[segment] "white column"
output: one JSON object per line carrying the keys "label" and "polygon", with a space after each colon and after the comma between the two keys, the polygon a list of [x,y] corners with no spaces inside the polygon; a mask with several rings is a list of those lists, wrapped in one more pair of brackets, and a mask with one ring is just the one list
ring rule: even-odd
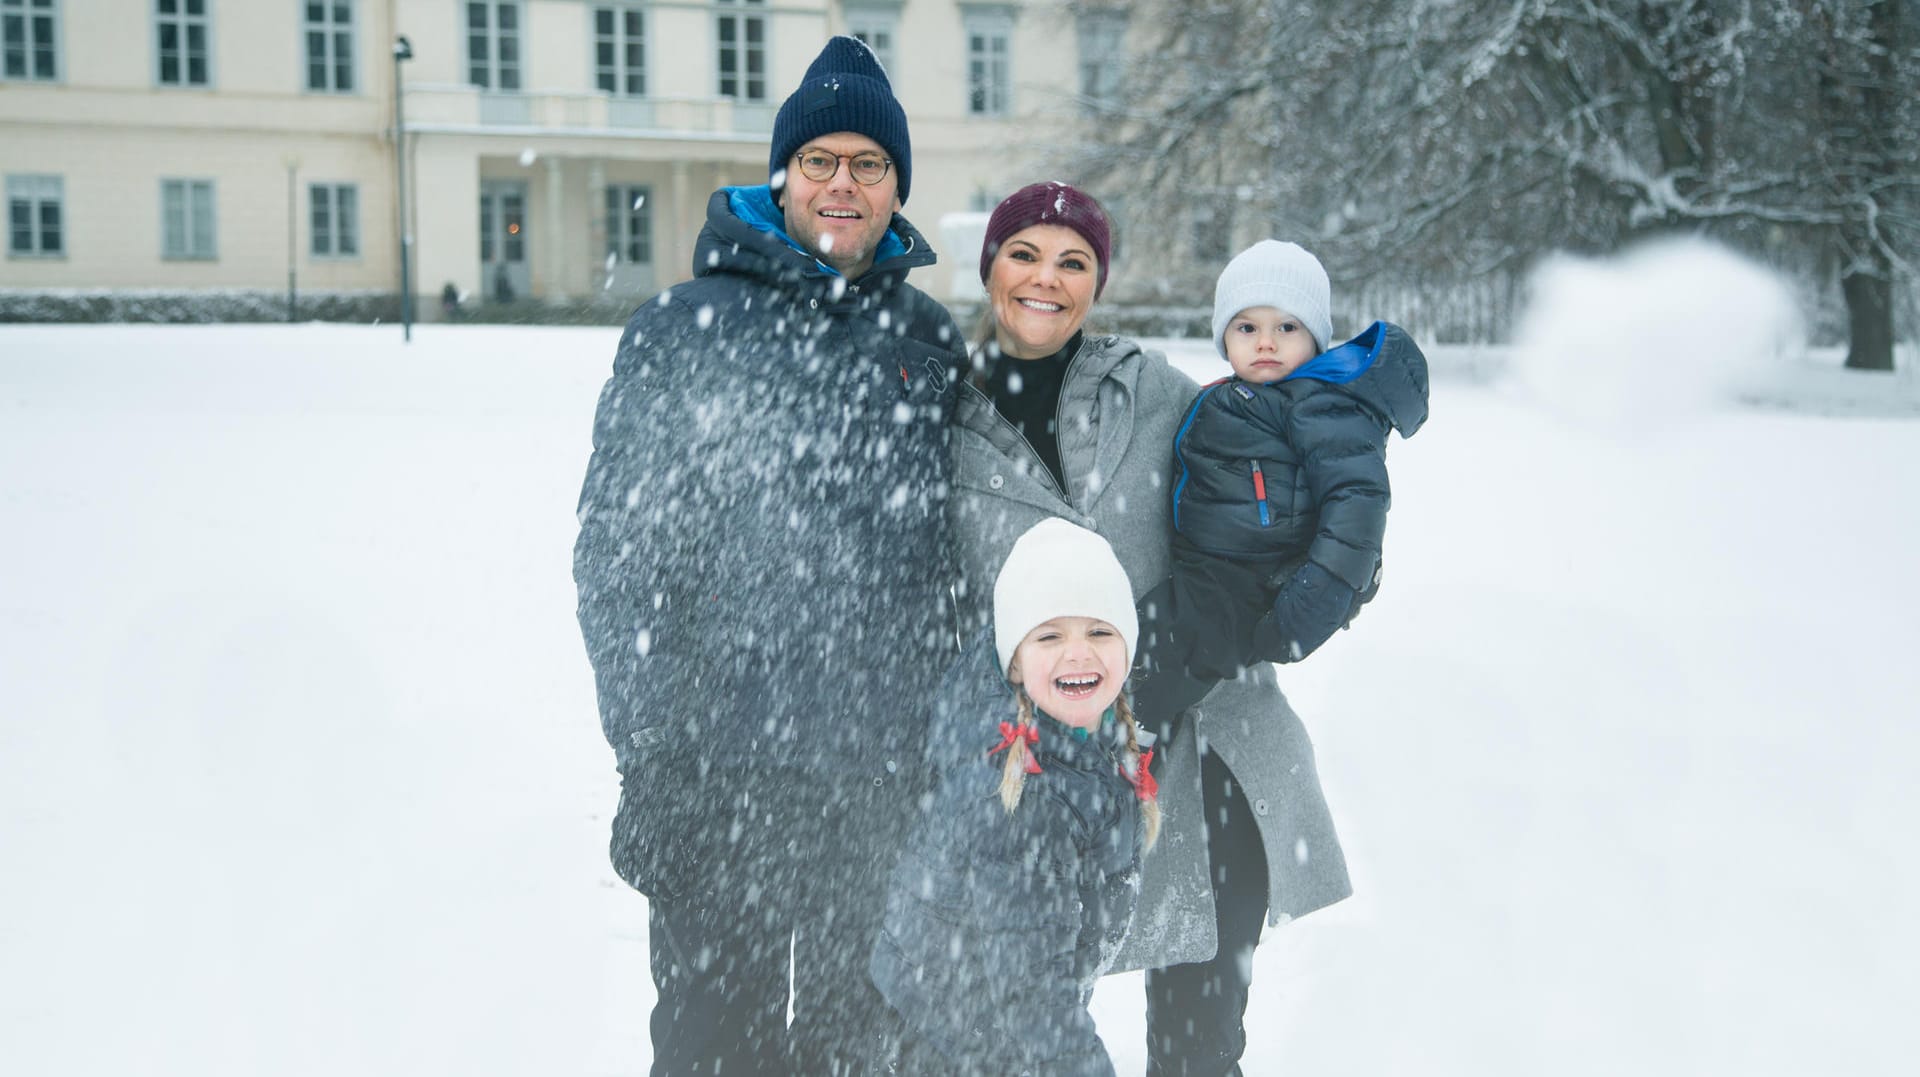
{"label": "white column", "polygon": [[566,234],[564,219],[564,193],[562,160],[556,156],[548,155],[543,158],[546,166],[546,208],[543,246],[547,252],[545,259],[545,297],[550,300],[562,300],[569,297],[566,269],[568,265]]}
{"label": "white column", "polygon": [[[594,269],[589,274],[588,285],[598,293],[609,278],[610,271],[605,262],[607,249],[605,209],[606,203],[606,179],[604,159],[594,158],[589,163],[587,175],[587,240]],[[604,297],[596,294],[595,299]]]}
{"label": "white column", "polygon": [[677,159],[672,163],[671,180],[671,213],[676,225],[669,240],[671,260],[664,265],[656,265],[657,281],[662,284],[680,280],[689,275],[695,240],[704,223],[704,203],[690,204],[690,198],[700,197],[690,192],[689,168],[686,161]]}

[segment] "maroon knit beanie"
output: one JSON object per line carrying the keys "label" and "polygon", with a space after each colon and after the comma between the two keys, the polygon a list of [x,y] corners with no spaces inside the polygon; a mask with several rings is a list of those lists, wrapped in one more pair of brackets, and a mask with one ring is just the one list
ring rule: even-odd
{"label": "maroon knit beanie", "polygon": [[988,224],[980,257],[980,280],[987,284],[993,259],[1006,240],[1019,231],[1037,224],[1059,225],[1072,229],[1091,245],[1097,264],[1096,300],[1104,289],[1110,262],[1110,235],[1107,214],[1093,197],[1067,184],[1050,181],[1028,185],[1004,199],[994,210]]}

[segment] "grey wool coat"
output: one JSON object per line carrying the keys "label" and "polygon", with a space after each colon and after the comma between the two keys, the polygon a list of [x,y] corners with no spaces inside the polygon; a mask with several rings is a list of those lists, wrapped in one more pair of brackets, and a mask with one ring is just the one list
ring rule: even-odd
{"label": "grey wool coat", "polygon": [[[1199,386],[1157,354],[1118,337],[1089,335],[1069,362],[1061,390],[1056,434],[1068,490],[1062,491],[1032,449],[982,392],[964,384],[954,404],[949,525],[959,577],[956,594],[964,629],[969,635],[991,621],[992,585],[1014,541],[1040,519],[1057,515],[1105,536],[1128,574],[1137,600],[1170,574],[1170,476],[1174,435]],[[1201,740],[1224,761],[1244,789],[1260,828],[1269,871],[1269,922],[1277,924],[1340,900],[1352,892],[1345,861],[1319,784],[1311,741],[1279,688],[1271,666],[1262,666],[1239,680],[1223,682],[1185,714],[1160,766],[1161,838],[1142,864],[1142,888],[1132,931],[1112,971],[1162,967],[1212,958],[1218,944],[1208,868],[1200,787]]]}

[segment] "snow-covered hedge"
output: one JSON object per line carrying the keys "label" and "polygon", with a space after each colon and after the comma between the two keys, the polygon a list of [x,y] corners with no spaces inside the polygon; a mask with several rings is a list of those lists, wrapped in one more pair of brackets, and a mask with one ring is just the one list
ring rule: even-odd
{"label": "snow-covered hedge", "polygon": [[[383,292],[298,292],[291,320],[285,291],[250,289],[183,291],[152,289],[0,289],[0,323],[204,323],[314,321],[348,323],[397,322],[401,314],[398,296]],[[557,303],[526,299],[507,303],[469,303],[455,312],[455,319],[478,322],[568,325],[621,325],[643,296],[625,300]],[[415,302],[414,319],[418,323],[448,320],[437,297],[422,296]]]}
{"label": "snow-covered hedge", "polygon": [[[90,290],[74,289],[0,289],[0,322],[75,323],[131,322],[162,323],[276,322],[288,321],[288,298],[285,291],[230,289],[206,291],[177,291],[154,289]],[[358,322],[398,319],[399,300],[391,294],[361,293],[303,293],[296,297],[295,320]]]}

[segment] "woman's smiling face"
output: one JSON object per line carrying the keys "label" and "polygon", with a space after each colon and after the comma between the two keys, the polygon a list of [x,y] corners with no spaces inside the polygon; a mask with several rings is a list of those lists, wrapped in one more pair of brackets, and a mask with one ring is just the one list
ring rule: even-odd
{"label": "woman's smiling face", "polygon": [[1016,650],[1008,672],[1009,680],[1024,687],[1037,709],[1065,725],[1091,729],[1097,727],[1104,712],[1118,698],[1127,674],[1127,649],[1116,627],[1095,618],[1067,616],[1048,620],[1027,633]]}
{"label": "woman's smiling face", "polygon": [[996,324],[996,341],[1003,354],[1022,359],[1041,359],[1059,350],[1082,327],[1093,303],[1097,284],[1098,264],[1089,242],[1077,232],[1062,225],[1036,224],[1011,235],[994,255],[986,288]]}

